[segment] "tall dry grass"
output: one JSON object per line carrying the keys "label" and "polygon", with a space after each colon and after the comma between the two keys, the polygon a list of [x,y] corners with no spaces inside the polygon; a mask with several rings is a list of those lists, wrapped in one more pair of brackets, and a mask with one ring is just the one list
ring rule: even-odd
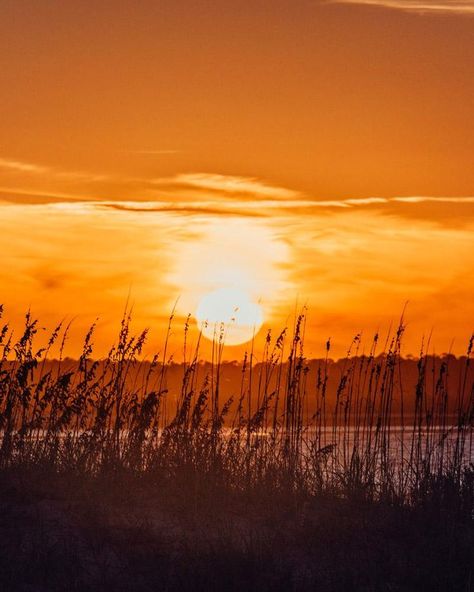
{"label": "tall dry grass", "polygon": [[[451,388],[449,358],[436,364],[422,349],[418,358],[415,390],[407,391],[401,349],[404,330],[403,320],[384,347],[376,335],[368,353],[360,353],[361,337],[356,335],[345,359],[334,396],[328,397],[330,341],[326,347],[326,359],[319,361],[313,374],[304,353],[305,315],[297,317],[292,331],[266,335],[258,365],[252,344],[241,365],[240,383],[230,392],[222,383],[224,332],[219,330],[205,373],[200,362],[200,340],[191,351],[188,341],[189,318],[185,325],[181,386],[172,393],[168,387],[168,341],[172,318],[162,354],[147,364],[139,364],[148,332],[131,334],[129,311],[122,320],[117,342],[103,361],[93,360],[94,327],[90,327],[79,359],[74,362],[62,357],[69,327],[57,326],[45,347],[36,348],[38,323],[28,312],[23,333],[16,341],[7,323],[0,330],[0,469],[46,467],[56,472],[90,475],[123,474],[151,477],[159,483],[180,482],[191,488],[201,482],[233,492],[262,490],[307,496],[328,493],[371,501],[380,500],[411,505],[435,496],[463,506],[468,515],[474,508],[473,431],[474,410],[473,339],[469,343],[456,389]],[[59,358],[53,365],[47,362],[53,346],[59,347]]]}

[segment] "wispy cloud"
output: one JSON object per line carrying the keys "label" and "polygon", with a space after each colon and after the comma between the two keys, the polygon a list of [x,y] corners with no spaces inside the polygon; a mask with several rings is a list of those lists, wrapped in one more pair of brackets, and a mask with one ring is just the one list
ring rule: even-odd
{"label": "wispy cloud", "polygon": [[81,195],[58,191],[52,191],[40,190],[18,187],[12,187],[0,186],[0,195],[3,200],[8,202],[11,201],[23,203],[45,203],[63,201],[63,202],[76,201],[86,202],[97,201],[97,199],[90,196]]}
{"label": "wispy cloud", "polygon": [[83,170],[72,170],[14,158],[0,156],[0,194],[4,194],[7,200],[11,197],[24,202],[42,202],[63,200],[85,200],[104,197],[100,190],[108,184],[120,182],[119,178],[105,174]]}
{"label": "wispy cloud", "polygon": [[474,197],[439,197],[417,196],[411,197],[399,197],[391,198],[390,202],[391,201],[395,201],[409,203],[437,202],[440,203],[474,203]]}
{"label": "wispy cloud", "polygon": [[10,159],[0,158],[0,169],[16,172],[27,173],[44,173],[49,171],[50,169],[47,167],[32,163]]}
{"label": "wispy cloud", "polygon": [[16,197],[22,197],[22,202],[28,202],[28,197],[45,198],[33,203],[58,202],[63,202],[65,207],[69,203],[94,208],[108,208],[125,211],[146,213],[150,212],[204,213],[264,216],[280,211],[317,210],[335,210],[374,207],[396,206],[396,204],[445,204],[474,205],[474,197],[468,196],[462,197],[449,196],[443,197],[426,196],[376,197],[337,199],[330,200],[304,199],[280,199],[238,200],[199,199],[178,201],[174,200],[114,200],[82,196],[58,192],[46,192],[23,189],[10,189],[6,187],[0,187],[0,193],[7,203],[9,194]]}
{"label": "wispy cloud", "polygon": [[157,186],[180,188],[190,188],[202,191],[214,192],[223,195],[235,195],[246,196],[256,198],[281,199],[290,199],[302,196],[299,192],[282,187],[270,185],[254,177],[232,176],[219,174],[197,173],[187,173],[153,180],[153,184]]}
{"label": "wispy cloud", "polygon": [[165,210],[181,211],[191,209],[192,211],[207,210],[211,209],[215,212],[228,213],[239,213],[243,210],[247,212],[255,211],[256,215],[268,210],[327,209],[347,209],[368,206],[381,206],[398,203],[416,204],[423,203],[452,204],[474,204],[474,197],[444,197],[414,196],[412,197],[397,197],[385,198],[381,197],[353,198],[334,200],[297,199],[289,200],[268,199],[255,201],[233,201],[217,202],[213,200],[199,200],[179,202],[163,201],[149,201],[145,202],[131,201],[115,201],[105,200],[97,202],[98,205],[131,211],[153,212]]}
{"label": "wispy cloud", "polygon": [[418,13],[429,13],[433,14],[440,13],[468,15],[474,15],[474,0],[405,0],[329,0],[329,3],[336,4],[347,4],[382,7]]}
{"label": "wispy cloud", "polygon": [[[399,196],[389,197],[375,196],[332,199],[317,199],[306,193],[278,185],[253,176],[231,175],[204,172],[182,173],[160,178],[150,178],[107,175],[84,171],[70,171],[12,159],[0,158],[0,168],[10,173],[0,188],[0,197],[4,202],[29,204],[60,203],[93,204],[95,208],[147,213],[158,212],[187,216],[204,215],[254,217],[282,217],[294,214],[303,216],[344,210],[363,209],[379,210],[385,214],[409,218],[436,220],[440,223],[459,225],[474,206],[474,196]],[[28,175],[41,172],[48,172],[43,175]]]}

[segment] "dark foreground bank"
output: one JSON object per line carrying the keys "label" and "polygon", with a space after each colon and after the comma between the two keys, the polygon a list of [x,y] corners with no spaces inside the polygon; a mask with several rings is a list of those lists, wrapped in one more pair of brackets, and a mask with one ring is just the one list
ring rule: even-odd
{"label": "dark foreground bank", "polygon": [[360,494],[340,499],[330,491],[313,497],[259,489],[237,494],[203,480],[175,479],[169,483],[125,474],[111,474],[96,478],[73,475],[60,475],[44,468],[3,471],[0,476],[0,589],[11,592],[100,591],[210,591],[254,590],[263,591],[324,591],[359,590],[370,591],[471,590],[474,585],[473,565],[474,527],[472,516],[472,475],[464,480],[464,490],[451,490],[449,482],[433,482],[421,501],[403,506],[392,501],[366,501]]}

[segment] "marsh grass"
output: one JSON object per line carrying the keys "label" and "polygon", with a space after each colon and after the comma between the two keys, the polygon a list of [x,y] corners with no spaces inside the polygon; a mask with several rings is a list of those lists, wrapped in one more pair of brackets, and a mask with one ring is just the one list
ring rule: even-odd
{"label": "marsh grass", "polygon": [[[423,545],[438,541],[424,572],[447,585],[432,589],[466,589],[472,573],[472,520],[474,505],[473,428],[474,413],[473,338],[468,345],[466,356],[456,362],[455,385],[451,376],[452,357],[436,359],[421,351],[416,362],[416,377],[406,382],[401,351],[404,321],[382,347],[376,334],[367,354],[360,353],[361,337],[356,336],[334,377],[328,340],[325,360],[307,361],[304,352],[305,315],[297,316],[292,331],[266,335],[258,364],[253,342],[239,367],[240,379],[225,385],[224,332],[219,329],[209,364],[200,364],[200,340],[192,350],[188,343],[189,318],[185,323],[180,386],[168,376],[177,369],[167,354],[171,319],[162,354],[145,363],[141,359],[148,332],[131,334],[129,311],[123,317],[117,342],[103,361],[93,359],[94,325],[87,334],[77,362],[62,357],[69,327],[57,326],[44,347],[36,347],[38,324],[28,312],[23,333],[16,341],[6,323],[0,331],[0,472],[5,490],[20,499],[30,491],[81,502],[81,512],[102,509],[84,522],[104,531],[96,543],[113,555],[108,558],[78,551],[72,537],[65,536],[72,557],[54,558],[53,572],[62,561],[84,576],[84,560],[104,562],[110,567],[94,568],[78,589],[153,589],[159,579],[163,590],[221,589],[227,573],[236,579],[224,589],[306,590],[318,583],[321,589],[415,589],[416,570],[409,571],[406,588],[400,583],[407,561],[395,569],[393,554],[403,555],[421,528],[431,533]],[[395,584],[372,565],[361,571],[364,561],[378,553],[379,538],[406,537],[389,557]],[[180,535],[157,536],[156,523],[163,525],[163,508],[172,513]],[[338,546],[348,544],[347,575],[338,577]],[[60,590],[73,577],[60,570],[59,583],[39,585],[36,589]],[[141,508],[142,527],[124,525],[124,517]],[[457,555],[446,558],[444,572],[437,563],[446,545]],[[118,508],[120,533],[108,521],[111,508]],[[375,538],[361,554],[357,533]],[[126,561],[135,587],[119,586],[128,580],[121,571]],[[24,577],[7,570],[10,590]],[[52,363],[48,358],[54,346],[59,347],[59,358]],[[140,562],[154,575],[138,576]],[[314,557],[323,564],[314,572]],[[326,557],[326,544],[336,553]],[[145,545],[139,532],[151,538]],[[199,528],[202,535],[188,535]],[[32,568],[32,582],[39,573]]]}
{"label": "marsh grass", "polygon": [[[102,362],[93,359],[93,326],[86,336],[81,355],[76,363],[61,358],[68,329],[57,326],[45,347],[35,349],[37,323],[28,312],[23,334],[15,343],[6,324],[0,331],[0,467],[47,465],[59,470],[97,474],[110,470],[152,474],[170,478],[176,473],[205,476],[235,489],[250,488],[265,483],[270,487],[313,494],[329,490],[345,495],[355,492],[371,499],[383,497],[408,503],[419,497],[432,481],[449,481],[455,488],[462,488],[468,478],[473,451],[474,381],[471,361],[473,338],[469,343],[454,393],[449,390],[449,359],[429,368],[429,357],[420,351],[414,392],[406,392],[400,351],[404,328],[402,322],[382,353],[376,356],[379,337],[375,336],[368,355],[359,355],[360,336],[356,336],[339,371],[339,381],[331,399],[328,395],[330,341],[326,344],[326,357],[312,374],[304,353],[304,315],[300,315],[289,338],[286,329],[273,340],[270,332],[265,337],[261,362],[256,365],[252,346],[241,365],[240,385],[222,388],[224,334],[217,337],[205,375],[199,362],[199,339],[193,352],[187,351],[188,320],[185,326],[181,386],[171,393],[166,384],[171,361],[167,359],[167,335],[161,361],[158,355],[146,366],[139,363],[148,332],[131,335],[129,312],[123,317],[117,343]],[[60,355],[55,366],[46,365],[50,350],[58,339]],[[432,374],[428,390],[427,373]]]}

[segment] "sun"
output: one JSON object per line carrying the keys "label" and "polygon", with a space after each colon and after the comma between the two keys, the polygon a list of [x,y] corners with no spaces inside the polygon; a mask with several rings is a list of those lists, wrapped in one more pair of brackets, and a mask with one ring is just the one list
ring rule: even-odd
{"label": "sun", "polygon": [[263,314],[261,306],[252,300],[251,296],[242,289],[231,287],[226,287],[205,294],[200,301],[195,313],[195,317],[201,327],[202,333],[205,337],[211,340],[219,340],[222,332],[222,339],[226,345],[238,345],[250,341],[259,331],[263,323]]}

